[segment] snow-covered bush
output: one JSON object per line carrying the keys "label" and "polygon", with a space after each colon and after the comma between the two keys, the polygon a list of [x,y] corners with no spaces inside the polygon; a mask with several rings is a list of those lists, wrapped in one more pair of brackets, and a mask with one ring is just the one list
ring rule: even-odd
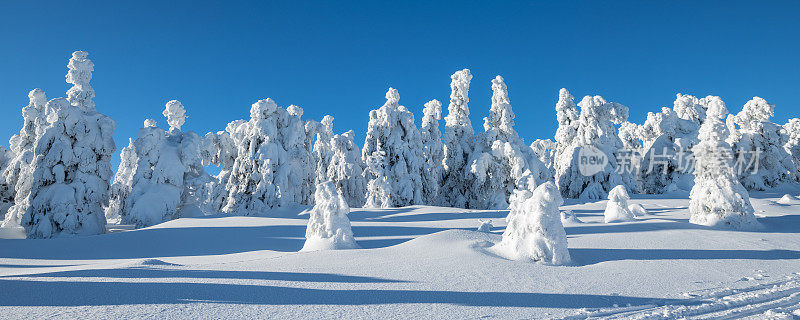
{"label": "snow-covered bush", "polygon": [[466,208],[468,204],[468,197],[472,191],[470,184],[466,178],[469,168],[468,159],[474,148],[474,131],[469,118],[468,95],[470,82],[473,77],[468,69],[464,69],[454,73],[451,77],[451,88],[450,103],[448,107],[448,114],[445,118],[445,132],[443,137],[444,149],[444,159],[443,163],[444,173],[442,189],[448,191],[440,193],[439,204],[443,206]]}
{"label": "snow-covered bush", "polygon": [[[222,148],[215,152],[221,155],[230,153],[233,157],[232,162],[222,160],[223,169],[218,177],[220,180],[207,203],[212,211],[219,211],[236,215],[258,215],[275,207],[309,203],[313,201],[309,196],[313,187],[315,165],[308,141],[305,121],[300,119],[303,110],[295,105],[285,109],[277,106],[273,100],[268,98],[252,104],[249,121],[240,120],[231,122],[226,129],[227,134],[219,134],[206,137],[205,150],[203,154],[207,156],[215,154],[214,145]],[[229,147],[228,142],[232,142],[233,150],[220,150]],[[226,141],[225,135],[230,135],[230,141]]]}
{"label": "snow-covered bush", "polygon": [[332,182],[328,181],[317,185],[315,193],[315,205],[311,211],[306,231],[306,240],[301,251],[350,249],[359,248],[354,238],[349,218],[348,219],[349,207],[344,198],[338,194],[336,187]]}
{"label": "snow-covered bush", "polygon": [[648,214],[647,210],[640,204],[636,203],[638,204],[630,204],[628,207],[629,211],[636,217],[640,217],[644,216]]}
{"label": "snow-covered bush", "polygon": [[[381,165],[368,166],[365,174],[370,182],[367,191],[367,206],[376,205],[375,201],[368,200],[382,197],[388,192],[389,197],[388,202],[381,201],[380,207],[397,207],[423,203],[422,182],[421,176],[424,165],[424,161],[422,157],[421,139],[420,134],[414,123],[414,115],[403,106],[398,105],[399,95],[396,89],[390,88],[386,94],[386,103],[376,110],[371,110],[367,135],[365,139],[362,156],[366,163],[372,161]],[[373,181],[385,179],[389,186],[388,190],[383,187],[383,182],[373,183]]]}
{"label": "snow-covered bush", "polygon": [[508,208],[509,197],[516,186],[516,182],[529,170],[533,175],[537,184],[549,179],[547,175],[547,170],[529,147],[525,145],[514,129],[514,114],[511,107],[506,85],[500,75],[491,81],[493,92],[489,117],[484,118],[484,131],[476,136],[474,151],[467,160],[470,165],[469,178],[471,186],[471,191],[468,197],[467,207],[482,209],[501,209]]}
{"label": "snow-covered bush", "polygon": [[490,249],[496,253],[511,260],[529,260],[554,265],[563,265],[570,262],[570,257],[567,246],[567,237],[560,218],[559,206],[564,203],[559,191],[553,183],[548,181],[536,187],[533,191],[529,189],[515,190],[515,195],[509,215],[506,219],[508,223],[501,242]]}
{"label": "snow-covered bush", "polygon": [[433,205],[437,204],[444,171],[442,162],[444,158],[444,148],[439,127],[439,121],[441,118],[441,103],[435,99],[428,102],[424,105],[422,122],[420,131],[422,147],[422,154],[424,163],[422,177],[422,186],[423,200],[425,204]]}
{"label": "snow-covered bush", "polygon": [[[573,119],[575,111],[571,96],[566,90],[562,90],[556,107],[559,120],[559,126],[556,137],[558,148],[556,155],[556,182],[563,196],[571,198],[598,199],[606,196],[609,190],[615,186],[622,184],[629,188],[633,188],[635,184],[632,174],[623,167],[618,169],[617,152],[624,147],[614,126],[627,120],[628,114],[628,108],[618,103],[608,102],[600,96],[587,96],[578,104],[581,108],[580,115],[577,120]],[[591,155],[596,159],[604,158],[608,161],[597,161],[598,165],[588,169],[581,161],[585,160],[587,154]]]}
{"label": "snow-covered bush", "polygon": [[200,154],[201,138],[194,132],[183,132],[179,129],[185,122],[185,109],[179,101],[173,100],[168,102],[163,113],[167,118],[170,127],[169,131],[156,127],[154,120],[148,119],[140,130],[137,139],[122,151],[120,166],[112,190],[112,200],[106,212],[107,218],[113,218],[115,214],[119,216],[121,223],[132,224],[138,227],[146,227],[176,218],[203,215],[200,208],[203,196],[203,187],[210,179],[205,172]]}
{"label": "snow-covered bush", "polygon": [[618,185],[611,190],[608,195],[608,201],[604,213],[604,222],[607,223],[615,222],[634,221],[634,215],[629,208],[628,201],[630,198],[627,191],[623,185]]}
{"label": "snow-covered bush", "polygon": [[105,219],[103,207],[109,202],[109,184],[113,173],[110,167],[110,158],[115,149],[113,138],[114,122],[108,117],[96,111],[93,100],[94,92],[89,83],[92,77],[93,65],[85,51],[75,51],[70,59],[66,82],[74,85],[67,91],[68,97],[50,100],[45,106],[46,122],[36,140],[33,152],[31,189],[27,197],[25,212],[21,218],[20,224],[24,227],[29,238],[46,238],[65,235],[88,234],[97,234],[105,232]]}
{"label": "snow-covered bush", "polygon": [[28,197],[32,186],[34,151],[36,140],[43,132],[47,121],[45,111],[46,99],[45,92],[40,89],[33,89],[28,94],[29,104],[22,108],[23,124],[19,134],[12,136],[9,142],[10,148],[9,158],[2,172],[4,181],[8,188],[13,202],[11,207],[6,211],[2,227],[15,227],[20,225],[21,218],[29,206]]}
{"label": "snow-covered bush", "polygon": [[734,127],[736,134],[727,140],[731,143],[735,162],[734,168],[743,186],[749,190],[762,190],[775,187],[781,183],[794,180],[793,174],[797,170],[791,156],[783,147],[789,142],[789,137],[782,126],[769,122],[774,113],[774,105],[759,97],[755,97],[744,105],[743,110],[737,115],[730,117],[732,121],[738,128]]}
{"label": "snow-covered bush", "polygon": [[729,134],[728,127],[722,120],[728,112],[720,97],[711,97],[709,102],[706,114],[706,119],[700,129],[699,136],[700,141],[692,150],[695,156],[695,183],[690,194],[690,223],[711,226],[720,226],[738,229],[748,229],[757,226],[753,208],[750,202],[748,192],[741,184],[732,167],[731,154],[731,148],[726,140]]}
{"label": "snow-covered bush", "polygon": [[363,175],[365,166],[361,158],[361,153],[358,146],[354,142],[354,132],[351,130],[345,133],[335,135],[330,139],[331,155],[330,162],[327,168],[327,178],[336,186],[338,193],[344,197],[350,207],[361,207],[365,200],[366,182]]}
{"label": "snow-covered bush", "polygon": [[570,225],[579,224],[583,223],[572,210],[566,210],[565,211],[561,211],[561,219],[562,225]]}

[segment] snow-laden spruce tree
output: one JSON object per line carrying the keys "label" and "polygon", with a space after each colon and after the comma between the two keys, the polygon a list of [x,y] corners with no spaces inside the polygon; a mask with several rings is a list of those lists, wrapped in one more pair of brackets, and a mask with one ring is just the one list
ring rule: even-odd
{"label": "snow-laden spruce tree", "polygon": [[[14,197],[14,191],[13,186],[7,183],[5,177],[2,175],[0,175],[0,217],[4,218],[7,211],[13,205]],[[10,150],[3,146],[0,146],[0,172],[4,172],[12,157],[13,159],[13,154]]]}
{"label": "snow-laden spruce tree", "polygon": [[[121,150],[120,158],[121,158],[120,164],[114,178],[113,182],[110,187],[110,197],[108,206],[105,209],[105,214],[107,221],[116,223],[120,222],[121,216],[124,209],[124,203],[130,194],[134,181],[134,175],[135,175],[139,159],[136,152],[134,140],[129,138],[129,144]],[[146,119],[144,127],[150,127],[151,119]]]}
{"label": "snow-laden spruce tree", "polygon": [[630,198],[625,187],[622,185],[618,185],[611,190],[608,195],[608,201],[604,213],[604,223],[618,222],[631,221],[635,220],[633,212],[629,208],[628,201]]}
{"label": "snow-laden spruce tree", "polygon": [[200,154],[201,139],[194,131],[182,132],[180,128],[185,122],[185,109],[179,101],[173,100],[167,103],[163,113],[170,127],[169,131],[156,127],[155,121],[148,119],[133,144],[123,150],[121,162],[112,190],[112,201],[107,211],[107,217],[113,216],[111,208],[118,208],[121,223],[144,227],[153,225],[176,218],[202,215],[201,207],[203,186],[210,180],[205,171]]}
{"label": "snow-laden spruce tree", "polygon": [[344,198],[338,193],[335,185],[332,182],[328,181],[317,185],[315,193],[315,204],[310,214],[306,232],[306,240],[303,247],[300,251],[334,250],[345,249],[354,249],[359,247],[355,241],[348,216],[349,208]]}
{"label": "snow-laden spruce tree", "polygon": [[[325,115],[316,130],[316,134],[315,141],[312,148],[312,151],[316,165],[315,178],[315,185],[328,180],[328,167],[331,162],[332,153],[331,146],[331,140],[334,134],[333,131],[333,116]],[[308,127],[314,126],[314,124],[308,125]]]}
{"label": "snow-laden spruce tree", "polygon": [[476,136],[474,150],[467,161],[470,165],[469,178],[472,190],[468,197],[468,207],[483,209],[501,209],[508,208],[508,200],[518,181],[527,170],[533,173],[537,178],[535,182],[540,183],[547,179],[544,166],[518,135],[514,128],[514,114],[511,107],[506,85],[502,77],[498,75],[492,82],[492,88],[493,92],[489,117],[484,118],[484,131]]}
{"label": "snow-laden spruce tree", "polygon": [[790,155],[784,148],[789,139],[784,128],[770,121],[774,113],[774,105],[759,97],[755,97],[744,105],[743,110],[735,116],[731,117],[732,121],[738,128],[734,127],[736,134],[728,140],[732,145],[735,162],[734,168],[742,184],[749,190],[762,190],[775,187],[781,183],[793,180],[793,173],[797,171]]}
{"label": "snow-laden spruce tree", "polygon": [[[362,152],[365,162],[376,161],[383,165],[373,166],[367,166],[365,174],[370,182],[367,186],[377,186],[383,183],[372,183],[373,180],[381,180],[385,178],[390,187],[389,203],[381,203],[379,207],[399,207],[423,203],[422,182],[421,176],[424,163],[422,156],[421,139],[420,134],[414,123],[414,115],[403,106],[399,106],[399,95],[396,89],[390,88],[386,94],[386,103],[376,110],[371,110],[367,134]],[[386,191],[383,187],[379,189],[367,188],[367,206],[377,203],[368,199],[381,198]],[[383,158],[371,160],[369,158]]]}
{"label": "snow-laden spruce tree", "polygon": [[[570,257],[567,246],[567,237],[561,221],[559,206],[563,204],[563,199],[553,182],[548,181],[533,189],[534,182],[521,184],[522,189],[515,190],[509,214],[506,220],[508,224],[502,238],[501,242],[490,249],[496,253],[511,260],[528,260],[553,265],[562,265],[570,263]],[[528,182],[532,182],[533,177],[529,176]]]}
{"label": "snow-laden spruce tree", "polygon": [[365,198],[366,184],[364,177],[365,166],[359,148],[354,142],[354,132],[351,130],[345,133],[333,135],[330,141],[331,152],[331,156],[326,175],[328,180],[332,182],[336,187],[337,191],[346,201],[350,207],[360,207],[364,205]]}
{"label": "snow-laden spruce tree", "polygon": [[448,107],[448,114],[445,118],[445,130],[443,138],[444,148],[444,159],[443,163],[444,175],[441,189],[447,191],[440,194],[439,205],[463,208],[468,207],[468,198],[472,191],[467,175],[470,170],[468,160],[474,148],[474,131],[469,117],[468,96],[470,83],[472,76],[468,68],[454,73],[451,77],[451,88],[450,103]]}
{"label": "snow-laden spruce tree", "polygon": [[200,153],[204,166],[215,166],[220,168],[219,173],[203,186],[202,195],[203,201],[202,205],[203,211],[212,214],[219,212],[227,201],[228,194],[225,186],[231,175],[238,151],[234,141],[230,136],[234,131],[245,120],[236,120],[228,124],[225,131],[211,132],[207,133],[201,142]]}
{"label": "snow-laden spruce tree", "polygon": [[732,167],[732,149],[726,140],[729,134],[728,128],[722,120],[728,112],[722,100],[718,97],[710,97],[705,120],[700,129],[699,136],[700,141],[692,150],[695,157],[695,183],[690,194],[690,222],[695,224],[726,227],[736,229],[750,229],[756,227],[757,223],[747,190],[742,186]]}
{"label": "snow-laden spruce tree", "polygon": [[547,175],[551,180],[555,174],[554,162],[557,145],[555,142],[549,139],[538,139],[531,143],[530,147],[534,154],[543,164],[547,171]]}
{"label": "snow-laden spruce tree", "polygon": [[46,238],[64,235],[104,233],[106,221],[103,208],[109,201],[109,184],[113,173],[110,167],[110,158],[116,147],[113,140],[114,121],[96,110],[93,103],[94,91],[89,83],[92,77],[93,65],[86,52],[76,50],[70,59],[66,82],[74,85],[68,91],[67,99],[59,98],[49,101],[45,106],[47,122],[35,143],[34,151],[32,182],[26,208],[20,223],[25,229],[29,238]]}
{"label": "snow-laden spruce tree", "polygon": [[22,108],[23,125],[19,133],[11,137],[9,142],[10,152],[6,155],[10,156],[2,172],[3,179],[8,187],[12,202],[5,215],[2,227],[19,227],[20,219],[29,205],[28,198],[32,184],[34,149],[37,137],[42,134],[46,124],[45,106],[47,102],[45,92],[39,88],[31,90],[28,95],[29,104]]}
{"label": "snow-laden spruce tree", "polygon": [[559,92],[559,98],[555,106],[558,125],[555,136],[556,150],[554,157],[554,163],[553,167],[555,172],[564,171],[567,169],[562,166],[569,166],[569,162],[563,163],[558,160],[566,156],[565,154],[577,136],[577,132],[579,125],[579,112],[577,107],[574,102],[574,97],[563,87]]}
{"label": "snow-laden spruce tree", "polygon": [[[235,147],[233,162],[228,169],[223,166],[224,173],[217,187],[225,190],[211,194],[225,194],[220,197],[215,197],[208,202],[221,204],[219,211],[236,215],[259,215],[274,207],[308,203],[312,200],[308,196],[313,188],[314,172],[314,161],[307,142],[306,122],[300,119],[303,110],[295,105],[285,109],[277,106],[273,100],[269,98],[255,102],[251,107],[249,120],[234,121],[228,125],[227,131]],[[213,153],[205,150],[206,155]],[[214,143],[208,142],[212,147]]]}
{"label": "snow-laden spruce tree", "polygon": [[786,152],[790,154],[795,170],[792,174],[795,181],[800,181],[800,119],[796,118],[791,118],[783,127],[787,137],[787,142],[783,145]]}
{"label": "snow-laden spruce tree", "polygon": [[[596,199],[602,199],[614,186],[622,184],[629,188],[635,188],[635,183],[632,173],[627,170],[618,170],[618,164],[616,154],[623,146],[622,142],[618,136],[615,124],[620,124],[628,119],[628,110],[626,106],[612,102],[608,102],[600,96],[585,96],[578,105],[582,108],[576,125],[573,121],[560,125],[556,135],[559,144],[556,161],[556,182],[563,196],[571,198]],[[605,158],[607,161],[597,161],[598,165],[587,166],[580,162],[586,160],[589,155],[596,159]],[[562,94],[557,105],[557,109],[570,109],[562,107],[562,101],[567,102],[571,96],[566,96]],[[577,126],[574,138],[569,138],[571,130],[566,127]],[[561,141],[569,141],[569,145],[565,147],[561,146]]]}
{"label": "snow-laden spruce tree", "polygon": [[433,205],[437,204],[444,171],[442,162],[444,158],[444,146],[441,137],[441,133],[439,129],[439,121],[441,118],[441,103],[435,99],[428,102],[424,105],[422,122],[420,131],[422,144],[422,155],[424,162],[422,177],[422,186],[423,200],[425,204]]}

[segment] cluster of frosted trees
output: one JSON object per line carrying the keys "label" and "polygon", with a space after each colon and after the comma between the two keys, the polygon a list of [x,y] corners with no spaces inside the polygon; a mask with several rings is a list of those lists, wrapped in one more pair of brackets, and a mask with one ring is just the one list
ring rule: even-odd
{"label": "cluster of frosted trees", "polygon": [[[450,100],[441,133],[442,103],[434,99],[424,105],[419,127],[411,110],[401,105],[399,91],[389,87],[384,104],[369,113],[368,131],[361,149],[354,139],[354,131],[335,134],[332,115],[317,121],[303,118],[303,109],[292,104],[284,108],[269,98],[252,103],[249,118],[230,122],[224,130],[201,135],[182,131],[187,111],[178,100],[168,101],[163,112],[168,129],[158,128],[156,120],[147,119],[136,137],[121,152],[121,162],[114,177],[109,160],[116,148],[112,136],[115,123],[95,109],[90,82],[94,66],[85,52],[77,51],[69,61],[67,98],[46,99],[44,91],[36,88],[29,93],[29,104],[23,108],[23,128],[10,141],[10,148],[0,148],[0,209],[4,214],[3,226],[23,226],[30,238],[103,233],[107,220],[144,227],[177,218],[219,213],[238,215],[262,215],[277,207],[316,205],[334,208],[337,213],[348,207],[395,207],[419,204],[481,209],[506,209],[535,215],[541,223],[551,223],[554,209],[540,203],[546,199],[556,204],[561,198],[610,199],[621,203],[627,192],[658,193],[691,188],[693,223],[744,226],[753,221],[747,190],[761,190],[800,179],[800,120],[793,119],[783,126],[770,122],[774,106],[757,97],[747,103],[739,114],[729,114],[719,97],[697,98],[679,93],[673,107],[649,114],[642,126],[628,122],[628,107],[596,96],[585,96],[577,105],[568,90],[562,88],[555,106],[558,125],[554,140],[535,140],[528,146],[514,129],[514,114],[503,77],[491,79],[492,93],[488,116],[484,118],[483,131],[476,133],[470,120],[469,93],[472,76],[467,68],[452,75]],[[588,174],[581,162],[588,152],[606,159]],[[552,245],[549,251],[527,254],[555,261],[569,260]],[[503,248],[528,239],[510,235]],[[514,215],[513,224],[524,226],[530,219]],[[736,163],[752,164],[751,170],[732,170]],[[214,177],[206,173],[207,166],[217,166],[221,171]],[[323,206],[318,199],[336,197]],[[621,205],[616,215],[628,216]],[[691,164],[695,171],[681,170]]]}

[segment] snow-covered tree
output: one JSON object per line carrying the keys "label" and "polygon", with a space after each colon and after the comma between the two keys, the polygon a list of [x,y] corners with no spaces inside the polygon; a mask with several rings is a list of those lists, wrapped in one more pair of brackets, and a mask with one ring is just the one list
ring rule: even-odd
{"label": "snow-covered tree", "polygon": [[[376,161],[382,165],[368,166],[365,173],[370,181],[369,186],[376,186],[384,184],[372,183],[373,180],[386,180],[390,188],[388,203],[381,203],[380,207],[397,207],[423,203],[422,182],[421,176],[424,164],[421,147],[422,143],[419,131],[414,124],[414,115],[403,106],[398,105],[399,95],[396,89],[390,88],[386,94],[386,103],[378,109],[370,111],[370,119],[363,149],[362,156],[365,162]],[[367,188],[367,199],[382,197],[386,190]],[[367,206],[376,202],[367,200]],[[378,158],[373,160],[369,158]]]}
{"label": "snow-covered tree", "polygon": [[444,149],[444,158],[443,165],[444,173],[442,189],[448,191],[440,193],[440,205],[464,208],[468,206],[468,197],[472,191],[467,178],[469,168],[468,159],[474,148],[474,131],[469,118],[468,95],[470,82],[472,78],[469,68],[455,72],[451,77],[451,88],[450,103],[448,107],[448,114],[445,118],[445,132],[443,137]]}
{"label": "snow-covered tree", "polygon": [[710,97],[706,114],[706,119],[700,129],[699,136],[700,141],[692,150],[695,156],[695,183],[690,194],[690,223],[711,226],[721,226],[736,229],[748,229],[757,226],[753,208],[750,202],[748,192],[741,184],[732,167],[731,155],[732,151],[730,146],[726,140],[729,134],[728,128],[722,120],[728,112],[722,100],[718,97]]}
{"label": "snow-covered tree", "polygon": [[225,131],[211,132],[207,133],[202,140],[200,148],[200,153],[204,166],[215,166],[220,168],[219,173],[210,181],[204,185],[202,192],[203,198],[203,211],[213,214],[219,212],[227,201],[228,193],[226,189],[226,184],[229,179],[233,169],[238,151],[234,141],[231,137],[237,127],[246,121],[243,120],[236,120],[228,124]]}
{"label": "snow-covered tree", "polygon": [[629,208],[628,201],[630,198],[625,187],[622,185],[618,185],[611,190],[608,195],[608,201],[604,213],[604,223],[618,222],[631,221],[635,220],[633,212]]}
{"label": "snow-covered tree", "polygon": [[514,129],[514,114],[511,107],[506,86],[502,77],[498,75],[492,82],[492,88],[493,92],[489,117],[484,118],[484,131],[476,136],[474,150],[468,160],[470,167],[469,178],[472,188],[468,198],[468,208],[499,209],[508,208],[508,200],[518,181],[527,170],[531,172],[538,178],[535,183],[540,183],[547,179],[544,166],[535,155],[529,147],[527,147]]}
{"label": "snow-covered tree", "polygon": [[[13,205],[14,197],[14,192],[13,185],[8,184],[4,176],[0,174],[0,217],[4,217],[9,208]],[[0,146],[0,173],[4,171],[12,158],[13,158],[13,152],[3,146]]]}
{"label": "snow-covered tree", "polygon": [[46,98],[44,91],[38,88],[30,91],[28,95],[29,104],[22,108],[23,125],[19,133],[10,139],[10,157],[2,172],[3,178],[9,188],[9,192],[13,198],[13,204],[6,212],[2,227],[15,227],[20,225],[21,218],[29,206],[28,197],[32,186],[34,151],[36,140],[43,132],[47,121],[45,112]]}
{"label": "snow-covered tree", "polygon": [[303,247],[300,251],[334,250],[343,249],[354,249],[359,247],[355,241],[348,216],[349,208],[344,198],[338,193],[335,185],[332,182],[328,181],[317,185],[315,193],[315,204],[312,210],[311,210],[306,232],[306,240]]}
{"label": "snow-covered tree", "polygon": [[492,247],[493,251],[509,259],[535,261],[552,265],[563,265],[570,262],[570,257],[567,246],[567,237],[561,221],[559,206],[563,204],[563,200],[558,189],[553,182],[548,181],[531,190],[532,184],[526,184],[523,189],[515,190],[514,200],[511,205],[509,214],[506,220],[508,224],[502,238],[501,242]]}
{"label": "snow-covered tree", "polygon": [[185,109],[179,101],[173,100],[167,103],[164,114],[170,127],[169,131],[157,127],[152,119],[145,120],[145,127],[140,129],[138,137],[134,142],[123,150],[121,162],[112,190],[112,200],[107,210],[106,217],[113,217],[115,208],[122,223],[143,227],[149,226],[180,217],[199,216],[203,214],[201,208],[203,186],[210,180],[204,169],[200,152],[201,138],[194,132],[183,132],[179,129],[185,122]]}
{"label": "snow-covered tree", "polygon": [[533,152],[537,157],[543,164],[547,170],[547,175],[549,179],[553,179],[555,174],[554,162],[557,146],[555,142],[549,139],[536,139],[530,146]]}
{"label": "snow-covered tree", "polygon": [[431,205],[437,204],[444,171],[442,162],[444,158],[444,148],[439,127],[439,121],[441,118],[441,103],[435,99],[425,103],[423,111],[424,115],[422,121],[421,128],[422,154],[424,162],[422,177],[423,181],[422,185],[423,199],[424,203]]}
{"label": "snow-covered tree", "polygon": [[775,187],[781,183],[793,180],[793,173],[797,171],[789,153],[784,148],[789,139],[784,128],[770,121],[774,113],[774,105],[759,97],[755,97],[744,105],[743,110],[738,114],[732,117],[732,121],[738,128],[734,127],[736,134],[728,140],[732,145],[736,162],[734,167],[742,184],[749,190],[762,190]]}
{"label": "snow-covered tree", "polygon": [[577,107],[574,102],[574,97],[563,87],[559,92],[559,98],[555,106],[558,125],[555,136],[556,150],[554,158],[554,171],[558,172],[566,170],[562,165],[569,165],[569,163],[561,163],[557,160],[562,158],[572,144],[576,137],[579,124],[579,112]]}
{"label": "snow-covered tree", "polygon": [[29,238],[46,238],[64,235],[104,233],[106,221],[103,208],[109,201],[109,184],[113,173],[110,167],[110,158],[115,149],[113,138],[114,122],[108,117],[96,111],[93,100],[94,92],[89,83],[92,77],[93,65],[85,51],[75,51],[70,59],[66,82],[74,85],[67,91],[68,98],[55,98],[45,105],[47,123],[36,140],[32,165],[32,182],[26,208],[20,223],[25,229]]}
{"label": "snow-covered tree", "polygon": [[[586,96],[579,104],[581,111],[576,125],[574,120],[570,122],[564,121],[564,125],[560,125],[557,133],[558,149],[556,161],[556,182],[563,196],[571,198],[598,199],[605,197],[614,186],[623,184],[630,188],[635,187],[635,181],[631,173],[623,168],[618,169],[616,154],[623,146],[614,125],[626,121],[628,116],[628,108],[618,103],[608,102],[600,96]],[[599,165],[588,167],[581,163],[582,153],[584,158],[590,155],[597,159],[603,157],[607,161],[598,161]],[[571,97],[563,90],[556,109],[571,110],[561,105],[568,105]],[[575,130],[575,136],[570,138],[571,131],[573,126],[577,126]],[[561,141],[570,144],[564,147]],[[560,115],[568,112],[558,111]]]}
{"label": "snow-covered tree", "polygon": [[363,206],[365,200],[366,182],[364,178],[365,165],[361,157],[361,153],[358,146],[354,142],[354,132],[351,130],[345,133],[335,135],[330,139],[331,155],[330,163],[327,168],[326,177],[336,186],[338,193],[344,197],[350,207],[359,207]]}
{"label": "snow-covered tree", "polygon": [[790,154],[795,170],[792,174],[795,180],[796,181],[800,181],[800,119],[796,118],[791,118],[783,127],[788,138],[784,146],[785,151]]}
{"label": "snow-covered tree", "polygon": [[312,151],[316,164],[315,185],[328,180],[328,167],[331,162],[332,153],[331,146],[331,140],[334,134],[333,131],[333,122],[334,118],[329,115],[323,116],[323,118],[318,129]]}
{"label": "snow-covered tree", "polygon": [[[285,109],[277,106],[273,100],[269,98],[255,102],[251,108],[249,121],[240,120],[230,123],[226,129],[235,148],[233,163],[224,163],[223,172],[219,175],[221,179],[217,187],[225,191],[212,192],[215,197],[209,201],[212,205],[217,203],[221,206],[216,210],[235,215],[258,215],[274,207],[298,204],[308,204],[312,200],[308,195],[313,187],[315,165],[307,138],[306,123],[300,119],[303,110],[295,105]],[[211,151],[205,150],[203,154],[208,155],[213,153],[214,137],[208,137],[207,145],[202,149],[207,149],[211,146]],[[218,140],[220,146],[226,146],[227,142]],[[229,151],[218,151],[223,154]]]}

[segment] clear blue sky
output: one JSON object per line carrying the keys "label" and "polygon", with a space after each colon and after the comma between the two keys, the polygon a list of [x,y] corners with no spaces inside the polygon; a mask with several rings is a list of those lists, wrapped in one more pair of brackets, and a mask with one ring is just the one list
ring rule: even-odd
{"label": "clear blue sky", "polygon": [[368,120],[368,111],[382,105],[388,86],[398,88],[403,103],[420,119],[423,103],[435,98],[448,105],[450,75],[457,70],[470,67],[474,76],[470,93],[473,126],[479,131],[490,104],[490,81],[497,73],[506,78],[519,133],[529,142],[537,138],[551,138],[556,128],[554,108],[559,87],[567,87],[577,98],[594,93],[631,107],[631,121],[642,123],[647,112],[672,105],[676,93],[721,96],[731,110],[736,112],[755,94],[776,105],[776,123],[800,115],[800,1],[773,2],[641,1],[607,3],[603,1],[496,2],[378,1],[351,2],[317,1],[244,2],[102,1],[3,1],[0,5],[0,129],[0,141],[5,141],[21,127],[20,108],[27,103],[27,91],[37,87],[46,90],[49,99],[66,95],[66,63],[72,51],[87,50],[95,63],[94,84],[97,108],[117,121],[115,136],[119,150],[135,134],[145,118],[155,118],[163,128],[166,124],[160,113],[169,99],[180,99],[190,117],[183,129],[201,133],[222,130],[229,121],[248,117],[251,103],[270,96],[281,105],[297,104],[305,109],[305,116],[317,119],[332,113],[336,132],[354,129],[361,145]]}

